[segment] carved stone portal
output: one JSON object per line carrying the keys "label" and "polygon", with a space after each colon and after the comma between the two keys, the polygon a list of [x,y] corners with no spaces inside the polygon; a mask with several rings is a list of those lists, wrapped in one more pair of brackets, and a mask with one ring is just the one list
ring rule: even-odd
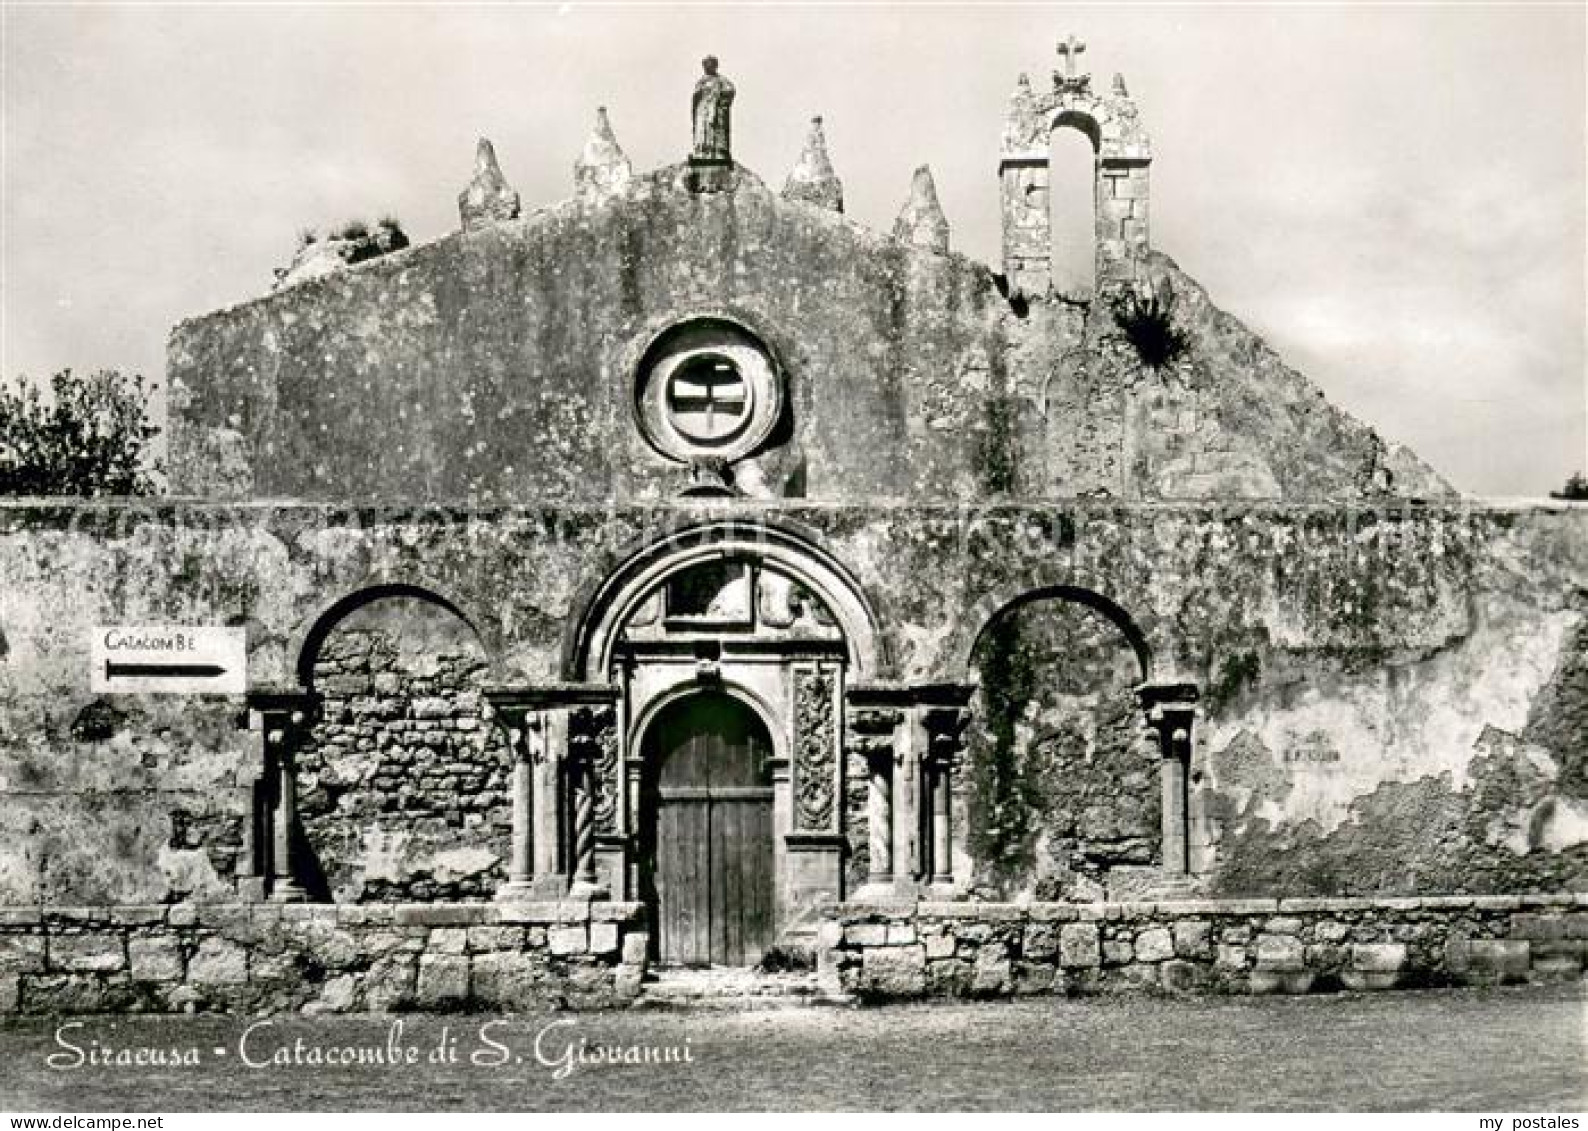
{"label": "carved stone portal", "polygon": [[835,675],[827,668],[802,669],[796,673],[795,706],[795,764],[796,828],[801,831],[822,832],[835,831],[836,801],[836,762]]}

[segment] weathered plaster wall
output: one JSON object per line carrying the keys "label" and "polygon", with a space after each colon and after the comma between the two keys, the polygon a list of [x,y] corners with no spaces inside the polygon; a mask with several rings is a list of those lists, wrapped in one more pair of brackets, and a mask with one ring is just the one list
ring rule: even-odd
{"label": "weathered plaster wall", "polygon": [[96,698],[87,693],[87,667],[72,680],[37,694],[0,694],[0,888],[0,903],[161,902],[183,899],[234,899],[233,878],[246,811],[246,733],[235,729],[238,702],[130,697]]}
{"label": "weathered plaster wall", "polygon": [[687,468],[654,452],[636,427],[635,378],[646,348],[668,326],[707,315],[735,319],[762,338],[782,365],[788,390],[785,417],[760,451],[731,470],[751,495],[851,501],[896,498],[924,501],[1024,497],[1357,499],[1396,495],[1444,497],[1450,490],[1411,455],[1390,450],[1368,429],[1337,410],[1162,255],[1147,256],[1140,270],[1167,297],[1192,348],[1165,370],[1147,368],[1122,335],[1109,303],[1009,302],[989,268],[863,228],[832,211],[781,200],[744,169],[736,192],[690,194],[673,168],[635,179],[613,196],[570,201],[514,221],[483,225],[178,325],[170,341],[172,488],[201,497],[470,502],[670,498],[687,485]]}
{"label": "weathered plaster wall", "polygon": [[1199,846],[1217,864],[1217,890],[1229,893],[1286,892],[1320,894],[1422,890],[1544,890],[1579,887],[1588,879],[1588,731],[1583,721],[1584,672],[1588,665],[1588,600],[1580,590],[1568,605],[1529,622],[1511,611],[1482,606],[1472,634],[1428,658],[1368,670],[1278,650],[1267,661],[1281,668],[1258,688],[1242,687],[1211,707],[1193,812]]}
{"label": "weathered plaster wall", "polygon": [[[0,903],[152,902],[229,897],[240,824],[259,757],[235,699],[89,695],[86,668],[92,626],[122,622],[247,625],[253,686],[295,684],[336,603],[373,585],[411,584],[454,606],[474,630],[494,680],[531,685],[567,679],[568,636],[593,588],[646,539],[731,518],[743,534],[762,520],[802,532],[852,573],[875,618],[881,657],[873,682],[968,680],[974,644],[997,613],[1023,597],[1063,585],[1104,597],[1130,622],[1154,680],[1191,679],[1206,693],[1191,766],[1194,864],[1212,891],[1413,892],[1582,888],[1588,877],[1584,853],[1584,591],[1588,577],[1588,509],[1346,508],[1259,505],[939,507],[737,504],[594,508],[419,509],[20,503],[0,509],[0,824]],[[458,845],[495,844],[489,804],[458,832]],[[1044,812],[1037,824],[1075,820],[1075,814]]]}

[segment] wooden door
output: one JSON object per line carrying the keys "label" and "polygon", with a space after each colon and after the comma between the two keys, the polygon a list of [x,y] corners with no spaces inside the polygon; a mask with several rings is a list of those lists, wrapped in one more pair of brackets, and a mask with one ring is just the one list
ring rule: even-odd
{"label": "wooden door", "polygon": [[758,961],[774,935],[771,746],[765,727],[750,708],[721,692],[703,692],[667,707],[652,724],[648,737],[650,833],[647,857],[659,961],[667,965],[750,965]]}

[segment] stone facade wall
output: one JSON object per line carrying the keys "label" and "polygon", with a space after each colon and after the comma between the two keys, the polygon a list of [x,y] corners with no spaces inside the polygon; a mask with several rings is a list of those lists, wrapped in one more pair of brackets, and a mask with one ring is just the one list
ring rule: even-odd
{"label": "stone facade wall", "polygon": [[560,904],[325,906],[275,904],[0,908],[0,1013],[176,1012],[197,1010],[346,1012],[439,1009],[519,1010],[622,1005],[638,994],[648,942],[639,904]]}
{"label": "stone facade wall", "polygon": [[[1207,895],[1396,895],[1579,889],[1588,879],[1588,773],[1583,764],[1588,508],[1315,508],[1281,505],[854,507],[809,504],[393,510],[297,506],[8,503],[0,506],[0,869],[0,903],[60,905],[230,900],[252,784],[262,770],[257,737],[239,726],[241,699],[94,695],[86,689],[92,627],[131,621],[246,626],[251,686],[293,685],[327,607],[377,585],[412,584],[464,611],[493,682],[547,684],[566,679],[568,635],[592,591],[635,547],[662,532],[726,522],[794,529],[842,563],[875,613],[880,662],[870,679],[901,684],[973,678],[976,641],[1011,603],[1059,586],[1105,596],[1138,628],[1155,678],[1185,678],[1202,688],[1190,768],[1191,868]],[[500,853],[495,802],[435,825],[437,839],[395,891],[475,898],[496,865],[477,871],[479,887],[421,886],[445,850]],[[1088,795],[1061,791],[1024,819],[1055,825],[1083,817]],[[393,721],[422,722],[406,707],[386,720],[365,714],[341,738],[379,743]],[[846,786],[851,815],[866,802],[857,772]]]}
{"label": "stone facade wall", "polygon": [[1070,905],[934,903],[830,906],[822,926],[822,965],[846,990],[867,1000],[1131,991],[1241,993],[1296,993],[1454,984],[1480,984],[1581,978],[1588,944],[1588,893],[1539,896],[1430,897],[1425,899],[1261,900]]}
{"label": "stone facade wall", "polygon": [[[167,370],[171,385],[171,478],[175,492],[216,499],[285,498],[403,502],[599,501],[674,498],[690,484],[688,467],[653,450],[636,427],[633,397],[644,350],[664,330],[705,317],[728,318],[759,337],[779,362],[788,411],[764,444],[730,470],[749,495],[857,502],[1103,497],[1124,501],[1223,497],[1308,500],[1452,496],[1434,471],[1337,408],[1162,255],[1145,253],[1143,219],[1128,262],[1168,297],[1191,348],[1170,366],[1154,370],[1125,341],[1109,304],[1013,303],[993,270],[964,257],[914,246],[826,211],[783,201],[743,169],[735,191],[697,196],[666,169],[599,201],[581,200],[468,230],[178,325],[172,335]],[[1145,200],[1111,199],[1097,218],[1119,232],[1109,208],[1145,209]],[[1107,188],[1135,193],[1138,169]]]}

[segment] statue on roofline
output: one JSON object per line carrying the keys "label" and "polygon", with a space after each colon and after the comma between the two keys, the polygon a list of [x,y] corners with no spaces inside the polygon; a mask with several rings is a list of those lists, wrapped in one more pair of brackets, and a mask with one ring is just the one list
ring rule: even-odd
{"label": "statue on roofline", "polygon": [[718,73],[718,61],[715,56],[707,56],[702,62],[704,74],[696,83],[692,100],[693,140],[691,161],[708,163],[731,163],[730,138],[731,107],[735,92],[733,84]]}

